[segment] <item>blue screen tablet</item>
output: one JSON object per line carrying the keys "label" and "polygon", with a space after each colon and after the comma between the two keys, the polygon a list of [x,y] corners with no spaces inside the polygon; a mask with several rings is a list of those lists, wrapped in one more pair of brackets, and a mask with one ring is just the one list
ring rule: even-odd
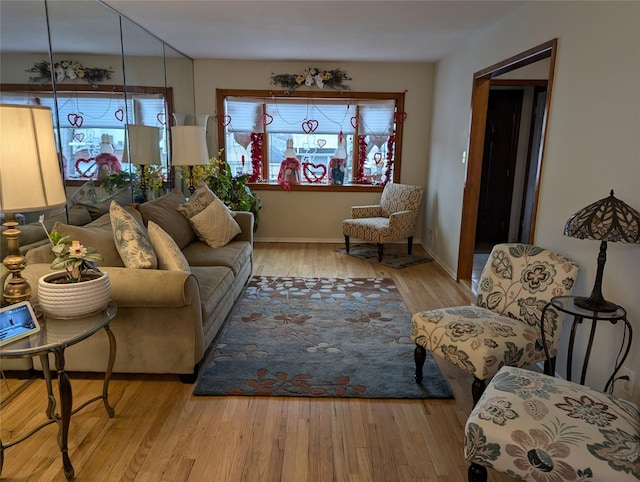
{"label": "blue screen tablet", "polygon": [[31,305],[28,301],[24,301],[1,308],[0,309],[0,347],[6,344],[28,336],[41,330],[36,316]]}

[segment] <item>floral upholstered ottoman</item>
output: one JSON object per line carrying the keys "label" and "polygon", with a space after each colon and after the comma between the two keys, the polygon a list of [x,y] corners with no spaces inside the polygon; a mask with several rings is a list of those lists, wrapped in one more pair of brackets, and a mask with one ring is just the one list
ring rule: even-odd
{"label": "floral upholstered ottoman", "polygon": [[504,366],[491,381],[466,422],[465,435],[465,457],[471,464],[469,471],[469,481],[486,480],[486,467],[526,481],[552,482],[569,481],[607,482],[640,481],[640,407],[630,402],[598,392],[581,385],[523,369]]}

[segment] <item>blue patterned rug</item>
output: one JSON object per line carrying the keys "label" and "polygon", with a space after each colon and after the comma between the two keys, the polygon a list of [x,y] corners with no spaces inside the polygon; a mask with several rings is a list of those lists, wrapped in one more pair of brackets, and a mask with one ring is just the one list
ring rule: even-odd
{"label": "blue patterned rug", "polygon": [[453,398],[451,390],[431,355],[427,353],[422,386],[414,381],[415,365],[413,355],[415,345],[410,339],[410,315],[393,280],[380,278],[362,279],[253,277],[238,302],[217,344],[206,354],[193,395],[218,395],[380,398]]}
{"label": "blue patterned rug", "polygon": [[379,264],[396,269],[400,269],[424,263],[433,261],[433,259],[428,257],[412,254],[407,254],[407,247],[406,243],[400,244],[389,243],[384,245],[383,257],[381,261],[378,261],[377,246],[374,244],[361,244],[351,245],[349,253],[346,253],[346,248],[337,248],[335,251],[368,261],[374,263]]}

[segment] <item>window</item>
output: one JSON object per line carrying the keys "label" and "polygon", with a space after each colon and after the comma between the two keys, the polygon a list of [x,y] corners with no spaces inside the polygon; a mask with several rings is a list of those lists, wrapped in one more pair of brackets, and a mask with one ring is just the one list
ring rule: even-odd
{"label": "window", "polygon": [[[249,174],[256,187],[292,183],[307,188],[311,186],[342,186],[346,188],[358,185],[380,185],[399,178],[402,125],[404,108],[404,93],[375,93],[295,92],[288,94],[263,91],[217,90],[218,118],[218,133],[225,161],[235,174]],[[289,174],[297,168],[297,174]]]}
{"label": "window", "polygon": [[[160,136],[160,162],[166,172],[168,152],[165,115],[168,110],[163,93],[144,92],[136,93],[109,91],[86,91],[78,90],[57,92],[55,98],[51,91],[19,91],[2,91],[1,102],[15,104],[38,104],[52,109],[54,126],[57,130],[59,122],[60,139],[55,138],[62,145],[57,147],[62,154],[64,181],[85,181],[90,179],[97,180],[101,170],[111,173],[121,170],[128,171],[135,171],[135,167],[127,161],[125,133],[127,124],[142,124],[159,128]],[[149,91],[154,88],[142,88]]]}

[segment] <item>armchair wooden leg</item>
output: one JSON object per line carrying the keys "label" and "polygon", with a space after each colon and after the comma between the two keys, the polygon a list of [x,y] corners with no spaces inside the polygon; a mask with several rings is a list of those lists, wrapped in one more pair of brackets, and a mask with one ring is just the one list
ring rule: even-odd
{"label": "armchair wooden leg", "polygon": [[426,358],[426,349],[420,345],[416,344],[416,347],[414,351],[414,357],[416,368],[415,379],[417,383],[421,383],[423,376],[423,368]]}
{"label": "armchair wooden leg", "polygon": [[475,406],[485,390],[486,386],[485,380],[477,379],[479,378],[474,377],[474,380],[472,384],[472,391],[473,405]]}
{"label": "armchair wooden leg", "polygon": [[345,247],[346,253],[349,253],[350,245],[350,241],[349,236],[344,235],[345,241]]}
{"label": "armchair wooden leg", "polygon": [[409,237],[408,240],[408,247],[407,245],[408,250],[408,254],[411,255],[412,253],[412,251],[413,237]]}
{"label": "armchair wooden leg", "polygon": [[383,253],[383,244],[379,243],[377,243],[378,259],[379,263],[380,262],[382,261]]}
{"label": "armchair wooden leg", "polygon": [[468,482],[487,482],[487,471],[486,467],[479,465],[475,463],[471,463],[468,468]]}

